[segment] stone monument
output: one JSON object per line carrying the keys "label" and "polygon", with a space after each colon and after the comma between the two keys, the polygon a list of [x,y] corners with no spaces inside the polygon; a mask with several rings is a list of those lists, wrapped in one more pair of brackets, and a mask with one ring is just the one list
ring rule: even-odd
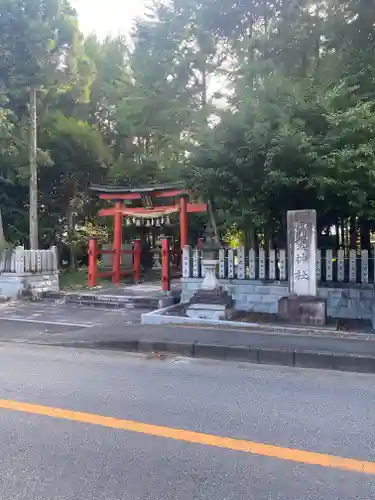
{"label": "stone monument", "polygon": [[159,238],[156,242],[155,247],[153,250],[153,263],[152,268],[155,269],[162,269],[161,257],[162,251],[161,245],[161,241]]}
{"label": "stone monument", "polygon": [[232,308],[233,301],[229,294],[220,286],[216,276],[216,270],[218,263],[218,252],[220,245],[214,241],[211,231],[207,231],[205,241],[202,247],[202,266],[205,270],[205,275],[200,289],[194,295],[190,301],[186,309],[186,315],[192,318],[206,319],[223,320],[227,319]]}
{"label": "stone monument", "polygon": [[297,323],[309,325],[322,325],[326,324],[326,301],[317,297],[316,269],[317,227],[315,210],[299,210],[295,211],[288,211],[287,216],[288,262],[288,270],[289,296],[280,299],[278,305],[278,314],[280,319],[293,323]]}

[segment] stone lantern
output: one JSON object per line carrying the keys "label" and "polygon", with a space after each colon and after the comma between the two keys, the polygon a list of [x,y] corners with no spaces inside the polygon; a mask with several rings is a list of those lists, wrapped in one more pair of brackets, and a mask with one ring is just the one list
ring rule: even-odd
{"label": "stone lantern", "polygon": [[202,248],[202,266],[205,270],[205,276],[201,286],[201,290],[214,290],[220,286],[216,277],[216,270],[218,262],[218,253],[220,245],[216,242],[212,236],[211,232],[207,232],[206,238]]}
{"label": "stone lantern", "polygon": [[223,320],[228,319],[233,303],[231,296],[220,285],[216,276],[216,270],[218,262],[218,253],[220,246],[214,239],[211,232],[207,231],[205,241],[202,248],[202,265],[205,271],[205,276],[199,290],[194,294],[187,307],[186,312],[187,316],[194,318],[217,320]]}

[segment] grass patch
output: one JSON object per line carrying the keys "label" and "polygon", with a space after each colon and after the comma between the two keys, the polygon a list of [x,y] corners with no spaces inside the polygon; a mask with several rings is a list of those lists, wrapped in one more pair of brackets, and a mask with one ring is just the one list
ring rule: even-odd
{"label": "grass patch", "polygon": [[[88,289],[88,267],[81,267],[76,270],[66,269],[60,270],[59,280],[60,278],[60,290],[71,290]],[[141,272],[142,281],[149,281],[151,282],[161,280],[161,274],[159,270],[156,273],[150,272],[145,275]],[[97,278],[97,287],[114,287],[111,277],[106,278]],[[131,285],[135,282],[132,273],[130,272],[128,276],[121,276],[121,285]],[[97,272],[101,272],[99,268]]]}
{"label": "grass patch", "polygon": [[[60,288],[64,290],[72,290],[83,289],[88,288],[88,271],[87,267],[83,267],[76,270],[66,269],[68,270],[61,270],[59,278],[60,280]],[[100,282],[104,280],[98,280],[98,285]]]}

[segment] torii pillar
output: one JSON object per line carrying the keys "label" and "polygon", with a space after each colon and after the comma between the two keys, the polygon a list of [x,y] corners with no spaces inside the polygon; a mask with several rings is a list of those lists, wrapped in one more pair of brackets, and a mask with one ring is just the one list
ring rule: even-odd
{"label": "torii pillar", "polygon": [[182,252],[185,246],[188,245],[189,241],[188,218],[187,203],[186,199],[183,195],[180,199],[180,238],[181,252]]}
{"label": "torii pillar", "polygon": [[115,205],[114,220],[114,227],[113,250],[114,250],[113,257],[112,265],[113,279],[113,283],[118,285],[121,281],[121,254],[122,250],[123,230],[123,224],[122,203],[117,201]]}

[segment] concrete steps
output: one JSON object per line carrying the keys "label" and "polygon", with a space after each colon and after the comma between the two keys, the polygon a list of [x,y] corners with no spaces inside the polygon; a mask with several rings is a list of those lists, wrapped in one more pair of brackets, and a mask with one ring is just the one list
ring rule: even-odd
{"label": "concrete steps", "polygon": [[154,296],[124,295],[114,295],[71,292],[44,292],[40,298],[44,300],[57,301],[60,303],[73,304],[77,304],[89,306],[116,309],[139,309],[152,310],[171,305],[179,301],[179,297],[174,295],[170,296]]}

